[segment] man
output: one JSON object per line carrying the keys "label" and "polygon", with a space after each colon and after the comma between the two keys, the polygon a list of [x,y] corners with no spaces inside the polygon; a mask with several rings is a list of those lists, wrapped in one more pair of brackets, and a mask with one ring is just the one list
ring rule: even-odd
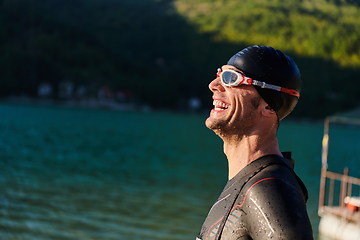
{"label": "man", "polygon": [[212,239],[224,239],[228,240],[249,239],[313,239],[311,225],[306,211],[307,189],[293,171],[290,153],[281,153],[278,146],[277,131],[280,121],[291,112],[297,103],[299,96],[301,82],[299,70],[293,60],[281,52],[270,47],[260,46],[253,46],[242,50],[233,56],[227,64],[218,69],[217,77],[208,85],[213,94],[213,101],[214,107],[206,121],[206,126],[214,131],[224,142],[224,152],[228,160],[228,172],[229,180],[219,198],[210,210],[197,239],[205,240]]}

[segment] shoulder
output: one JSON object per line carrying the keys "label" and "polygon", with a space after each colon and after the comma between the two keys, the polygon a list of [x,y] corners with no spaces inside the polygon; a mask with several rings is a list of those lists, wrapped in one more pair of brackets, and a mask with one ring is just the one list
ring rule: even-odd
{"label": "shoulder", "polygon": [[269,209],[264,210],[270,211],[273,209],[286,209],[287,212],[298,211],[300,207],[306,211],[305,199],[302,190],[297,181],[293,172],[285,166],[279,165],[272,165],[261,171],[246,184],[239,195],[240,199],[243,197],[243,201],[248,201],[255,202],[264,208],[269,205]]}
{"label": "shoulder", "polygon": [[291,198],[298,198],[305,203],[305,199],[301,188],[295,176],[294,172],[285,166],[276,164],[277,165],[272,165],[264,169],[257,174],[247,182],[243,189],[245,191],[249,191],[253,193],[257,191],[261,191],[265,194],[266,193],[277,193],[281,195],[289,196]]}
{"label": "shoulder", "polygon": [[312,233],[310,222],[307,213],[304,196],[298,183],[292,171],[286,167],[281,165],[272,165],[263,170],[250,179],[244,187],[238,197],[236,206],[244,212],[246,216],[245,223],[250,234],[264,235],[264,239],[269,236],[280,237],[278,234],[287,234],[288,239],[303,239],[304,234],[310,237],[305,239],[311,239]]}

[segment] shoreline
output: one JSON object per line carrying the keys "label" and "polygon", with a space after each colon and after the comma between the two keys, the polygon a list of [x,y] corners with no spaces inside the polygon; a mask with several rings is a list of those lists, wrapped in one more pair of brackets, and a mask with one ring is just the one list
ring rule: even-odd
{"label": "shoreline", "polygon": [[[133,103],[123,103],[112,100],[105,99],[103,100],[92,97],[80,99],[62,99],[58,100],[47,98],[14,97],[8,97],[0,99],[0,104],[6,104],[18,106],[50,107],[59,107],[63,108],[84,109],[103,110],[124,111],[130,111],[148,113],[170,113],[174,114],[195,115],[207,117],[209,114],[211,109],[202,108],[196,111],[172,108],[154,108],[149,105],[145,104]],[[324,122],[324,118],[298,117],[293,117],[290,115],[285,118],[285,122],[299,122],[320,123],[320,124]]]}

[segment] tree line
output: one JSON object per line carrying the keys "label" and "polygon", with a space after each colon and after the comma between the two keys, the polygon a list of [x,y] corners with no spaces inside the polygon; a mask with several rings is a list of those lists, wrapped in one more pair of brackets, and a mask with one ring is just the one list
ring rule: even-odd
{"label": "tree line", "polygon": [[188,0],[67,0],[57,1],[35,0],[1,0],[0,19],[0,48],[1,52],[0,91],[1,97],[25,94],[36,98],[39,84],[47,82],[54,86],[53,98],[59,98],[58,91],[59,83],[65,79],[71,79],[76,86],[89,86],[89,94],[96,94],[95,90],[104,85],[114,89],[125,89],[133,92],[137,99],[154,107],[179,108],[184,107],[186,100],[194,96],[201,98],[204,107],[211,107],[211,96],[207,86],[215,76],[217,67],[226,63],[231,56],[245,47],[257,44],[271,46],[279,49],[294,58],[300,69],[303,81],[303,87],[299,104],[292,115],[300,117],[320,117],[357,106],[360,94],[360,88],[356,86],[360,76],[360,23],[356,20],[360,14],[360,8],[357,1],[341,0],[320,0],[315,2],[308,0],[200,0],[196,1]]}

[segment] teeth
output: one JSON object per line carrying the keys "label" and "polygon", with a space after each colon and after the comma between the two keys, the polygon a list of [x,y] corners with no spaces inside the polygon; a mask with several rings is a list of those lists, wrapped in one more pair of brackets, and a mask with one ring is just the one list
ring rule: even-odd
{"label": "teeth", "polygon": [[227,109],[230,105],[227,104],[218,100],[215,100],[214,99],[213,104],[215,108],[215,110],[220,110]]}

